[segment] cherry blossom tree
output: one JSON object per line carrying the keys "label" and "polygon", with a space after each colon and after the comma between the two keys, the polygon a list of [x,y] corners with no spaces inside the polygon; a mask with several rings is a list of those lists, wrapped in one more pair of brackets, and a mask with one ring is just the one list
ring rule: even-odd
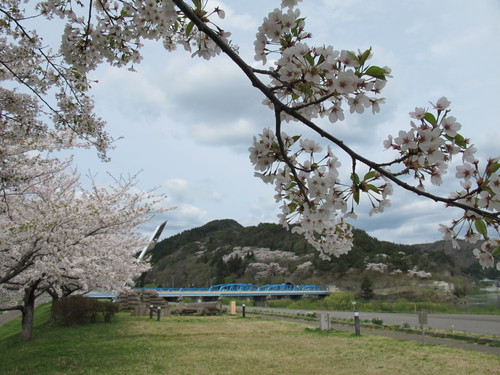
{"label": "cherry blossom tree", "polygon": [[[95,145],[102,154],[111,143],[103,129],[104,123],[94,115],[89,89],[88,73],[104,62],[131,69],[142,60],[141,49],[144,40],[159,40],[168,51],[180,46],[193,56],[209,59],[223,53],[247,76],[251,84],[265,96],[264,102],[274,113],[274,126],[257,135],[249,150],[258,177],[275,187],[277,201],[281,202],[280,223],[303,235],[327,259],[348,252],[352,245],[352,232],[347,220],[356,216],[362,200],[369,202],[371,215],[381,213],[391,205],[390,197],[397,187],[448,206],[461,209],[462,215],[441,228],[445,238],[454,241],[462,233],[468,241],[480,243],[473,252],[483,267],[495,267],[495,259],[500,253],[498,234],[499,217],[500,163],[498,154],[483,162],[475,156],[477,151],[471,141],[460,134],[461,125],[451,113],[450,102],[446,97],[432,98],[431,107],[418,106],[410,112],[409,125],[383,142],[389,156],[386,162],[376,162],[356,152],[324,126],[319,126],[317,119],[326,118],[333,124],[344,120],[346,110],[355,115],[368,110],[378,114],[385,99],[381,96],[392,69],[369,64],[373,51],[336,50],[331,46],[314,46],[309,43],[313,36],[306,30],[306,21],[297,6],[300,0],[283,0],[280,7],[270,12],[256,32],[255,60],[264,64],[262,69],[255,68],[239,56],[237,47],[229,39],[230,33],[217,26],[217,19],[226,17],[224,11],[209,1],[193,0],[191,6],[181,0],[112,1],[98,0],[89,2],[48,0],[37,3],[30,11],[24,10],[19,0],[8,0],[2,5],[0,77],[21,86],[31,102],[53,122],[53,130],[66,143],[70,133]],[[62,19],[66,24],[58,54],[49,50],[38,35],[27,27],[32,17]],[[432,185],[440,186],[443,175],[449,171],[452,162],[458,164],[454,173],[462,188],[445,196],[432,194]],[[326,141],[326,146],[294,134],[287,135],[281,130],[285,122],[297,122]],[[350,172],[346,175],[340,173],[340,152],[350,159]],[[19,93],[9,90],[17,109],[24,107]]]}
{"label": "cherry blossom tree", "polygon": [[76,147],[96,147],[102,159],[106,159],[106,152],[111,146],[112,139],[103,131],[104,122],[93,114],[93,103],[87,93],[90,82],[76,71],[69,68],[60,58],[44,47],[35,32],[24,29],[22,13],[17,2],[3,2],[1,11],[0,66],[0,143],[0,310],[22,310],[22,339],[31,338],[35,299],[47,291],[55,298],[77,291],[100,287],[118,292],[127,286],[133,285],[133,280],[149,267],[146,261],[139,262],[132,255],[145,246],[145,239],[137,231],[137,226],[150,219],[152,213],[162,211],[155,205],[161,197],[150,191],[144,192],[136,188],[137,176],[117,179],[108,188],[101,188],[92,183],[91,189],[83,188],[79,175],[71,169],[71,160],[61,161],[53,156],[54,151]]}
{"label": "cherry blossom tree", "polygon": [[101,188],[94,185],[88,191],[81,186],[80,177],[76,172],[68,173],[70,161],[61,162],[53,158],[43,165],[43,172],[37,177],[17,186],[16,190],[4,190],[0,218],[0,292],[3,297],[0,310],[20,309],[23,314],[22,327],[22,339],[29,339],[31,335],[34,303],[37,297],[48,290],[53,297],[63,296],[75,291],[97,288],[118,292],[133,284],[133,280],[149,268],[148,263],[134,258],[133,254],[146,245],[146,239],[137,232],[137,226],[150,218],[160,197],[150,192],[145,192],[135,189],[136,178],[116,180],[112,186]]}

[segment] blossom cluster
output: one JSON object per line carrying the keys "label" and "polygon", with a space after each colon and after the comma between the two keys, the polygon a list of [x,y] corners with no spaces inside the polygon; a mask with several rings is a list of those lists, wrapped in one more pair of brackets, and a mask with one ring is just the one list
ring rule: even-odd
{"label": "blossom cluster", "polygon": [[[366,266],[366,270],[384,273],[389,269],[389,265],[385,263],[367,263]],[[416,266],[415,267],[407,272],[410,277],[422,278],[423,279],[431,278],[432,274],[428,272],[420,270],[420,272]],[[404,272],[399,269],[397,269],[391,272],[395,273],[399,274]]]}
{"label": "blossom cluster", "polygon": [[256,261],[261,262],[268,262],[274,260],[284,260],[293,261],[299,258],[295,253],[287,251],[277,250],[272,250],[268,248],[242,247],[234,247],[232,252],[223,256],[222,259],[225,262],[234,257],[239,257],[243,259],[251,255]]}
{"label": "blossom cluster", "polygon": [[[39,139],[43,136],[50,138],[46,145],[52,142],[60,148],[76,146],[75,137],[89,145],[94,145],[104,159],[106,150],[110,148],[111,140],[109,136],[104,130],[104,121],[94,114],[94,104],[88,93],[88,89],[91,85],[90,81],[61,60],[60,54],[48,48],[37,32],[27,29],[22,23],[32,18],[22,12],[24,8],[20,1],[13,0],[8,3],[9,9],[2,9],[0,20],[0,31],[3,35],[0,39],[0,82],[6,83],[2,90],[2,105],[0,113],[0,121],[8,123],[10,133],[16,127],[27,130],[28,138],[36,135]],[[48,118],[52,123],[49,127]],[[69,129],[73,134],[68,134]]]}
{"label": "blossom cluster", "polygon": [[[482,237],[485,241],[481,247],[475,249],[474,253],[483,267],[494,267],[494,255],[500,252],[500,241],[490,238],[490,231],[494,231],[498,234],[498,222],[491,219],[500,209],[500,178],[498,172],[500,165],[500,157],[488,159],[485,167],[481,169],[480,162],[476,157],[476,149],[470,142],[459,133],[461,125],[454,116],[449,115],[451,102],[445,97],[441,97],[435,104],[431,103],[433,107],[435,114],[422,107],[418,107],[409,114],[412,118],[411,127],[408,131],[401,130],[397,137],[390,136],[384,143],[386,149],[390,148],[398,151],[400,155],[398,159],[405,168],[399,174],[412,174],[418,182],[417,188],[424,191],[426,177],[430,177],[431,184],[439,186],[442,182],[442,176],[446,174],[454,156],[461,159],[456,168],[455,176],[460,182],[462,190],[454,193],[449,197],[452,201],[493,214],[486,216],[472,210],[465,210],[461,218],[455,221],[449,226],[441,225],[441,230],[444,234],[445,239],[451,240],[456,248],[458,246],[456,229],[460,230],[465,227],[465,239],[474,244]],[[496,268],[500,270],[500,261]]]}
{"label": "blossom cluster", "polygon": [[250,263],[247,267],[247,271],[255,274],[253,277],[257,280],[264,279],[268,277],[277,276],[283,276],[288,274],[289,272],[288,268],[282,266],[275,262],[267,263],[256,262]]}
{"label": "blossom cluster", "polygon": [[374,271],[383,273],[387,271],[388,267],[388,265],[384,263],[367,263],[366,268],[366,270]]}
{"label": "blossom cluster", "polygon": [[[372,205],[370,214],[383,211],[390,203],[386,197],[392,193],[391,184],[384,180],[379,187],[375,183],[383,177],[372,170],[361,179],[354,170],[350,182],[342,184],[339,178],[340,163],[329,147],[326,153],[320,155],[322,147],[313,140],[304,139],[299,141],[299,136],[291,137],[283,133],[275,137],[271,130],[265,129],[258,139],[254,138],[250,159],[257,171],[256,175],[268,183],[275,183],[276,201],[283,201],[279,222],[286,226],[293,223],[293,231],[302,234],[320,253],[325,260],[348,252],[352,245],[352,235],[350,225],[345,222],[344,217],[356,217],[353,205],[359,203],[361,193],[366,193]],[[348,105],[350,113],[362,113],[368,108],[377,113],[384,99],[373,96],[379,94],[385,85],[391,69],[367,65],[372,49],[357,53],[345,50],[339,51],[330,46],[311,47],[304,41],[312,36],[305,29],[305,20],[296,7],[297,1],[282,2],[282,7],[269,13],[258,30],[255,43],[255,59],[266,65],[269,55],[278,54],[274,64],[267,73],[271,78],[269,88],[280,101],[307,119],[326,117],[333,123],[344,120],[344,105]],[[280,111],[281,120],[293,120],[293,116]],[[266,99],[264,103],[274,108],[270,100]]]}
{"label": "blossom cluster", "polygon": [[420,272],[416,266],[411,270],[408,270],[408,274],[409,276],[423,279],[428,279],[432,277],[432,274],[428,272],[420,270]]}
{"label": "blossom cluster", "polygon": [[[177,45],[181,45],[188,51],[194,50],[193,55],[208,59],[219,54],[221,50],[211,38],[199,31],[195,25],[185,17],[176,9],[173,1],[168,0],[162,1],[149,0],[145,1],[101,1],[97,2],[93,11],[97,13],[94,22],[78,14],[78,10],[83,13],[87,10],[82,3],[81,9],[76,9],[66,2],[46,2],[42,4],[42,13],[46,15],[55,15],[66,18],[68,22],[63,35],[63,41],[61,47],[65,60],[81,73],[95,69],[101,62],[105,61],[116,66],[130,66],[133,70],[133,65],[138,63],[142,60],[141,49],[144,40],[161,40],[166,50],[174,50]],[[208,5],[206,1],[195,1],[195,13],[216,32],[218,36],[228,44],[230,33],[226,32],[210,21],[210,16],[215,15],[223,19],[225,15],[224,11],[217,7],[210,13],[204,8]]]}
{"label": "blossom cluster", "polygon": [[[104,62],[120,67],[128,67],[133,70],[135,65],[142,60],[141,50],[144,40],[161,40],[166,49],[171,50],[181,44],[186,50],[193,51],[193,56],[200,56],[207,59],[219,54],[221,50],[214,41],[198,30],[190,20],[178,11],[172,0],[122,1],[118,2],[109,0],[90,2],[45,0],[27,8],[22,0],[10,0],[2,3],[0,17],[0,63],[0,81],[9,81],[28,91],[38,107],[36,116],[53,122],[45,125],[46,133],[57,137],[53,141],[61,147],[74,147],[78,138],[85,146],[95,146],[102,158],[106,159],[106,151],[110,149],[113,141],[104,129],[105,122],[94,113],[94,104],[89,91],[94,83],[88,77],[88,73]],[[29,20],[43,17],[48,20],[59,18],[66,22],[58,52],[48,48],[38,32],[29,28]],[[209,19],[212,15],[224,19],[224,11],[217,7],[212,12],[206,11],[207,1],[195,1],[195,12],[226,44],[232,45],[228,38],[230,34],[221,29]],[[17,111],[21,113],[26,106],[26,102],[15,89],[10,94]],[[32,123],[24,117],[21,122],[25,125]],[[0,113],[0,118],[9,118],[6,114]]]}
{"label": "blossom cluster", "polygon": [[[265,182],[274,184],[276,193],[275,198],[277,202],[282,202],[280,218],[280,223],[287,228],[292,224],[292,231],[303,235],[319,251],[321,258],[330,259],[332,255],[337,257],[348,252],[352,246],[352,236],[351,227],[343,218],[348,217],[355,218],[354,205],[359,203],[361,193],[369,198],[372,205],[372,212],[381,212],[391,203],[387,198],[392,192],[392,186],[377,173],[369,172],[362,179],[354,172],[347,184],[342,184],[339,177],[339,168],[341,164],[330,148],[325,153],[319,144],[312,140],[289,136],[283,132],[277,138],[271,129],[264,129],[263,133],[253,139],[253,145],[249,148],[251,161],[256,171],[255,175]],[[380,180],[380,185],[375,184]]]}
{"label": "blossom cluster", "polygon": [[[300,16],[300,10],[288,3],[287,6],[273,11],[265,18],[256,35],[255,48],[255,59],[266,64],[268,55],[278,54],[275,65],[270,72],[272,79],[269,87],[282,102],[291,107],[307,119],[326,117],[333,123],[344,120],[344,102],[348,105],[350,113],[362,113],[369,108],[375,113],[379,112],[381,103],[385,100],[372,95],[379,94],[385,85],[390,72],[389,67],[366,66],[372,55],[371,49],[357,53],[346,50],[336,51],[333,46],[312,47],[303,41],[312,35],[305,31],[305,19]],[[291,116],[282,114],[284,120],[293,120]],[[272,107],[271,102],[266,99],[265,103]]]}
{"label": "blossom cluster", "polygon": [[303,263],[302,263],[297,266],[297,271],[301,271],[308,270],[312,268],[313,264],[311,261],[307,261]]}

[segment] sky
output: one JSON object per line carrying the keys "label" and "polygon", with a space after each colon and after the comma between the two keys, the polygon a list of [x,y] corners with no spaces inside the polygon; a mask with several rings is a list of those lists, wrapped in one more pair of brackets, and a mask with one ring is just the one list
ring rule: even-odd
{"label": "sky", "polygon": [[[147,41],[143,50],[144,59],[134,72],[102,65],[91,77],[99,81],[92,87],[97,113],[107,121],[109,133],[115,138],[123,137],[109,154],[111,162],[100,162],[94,151],[78,151],[74,159],[81,173],[92,173],[102,185],[110,181],[107,173],[117,176],[139,173],[139,188],[146,190],[157,186],[157,192],[168,196],[163,204],[177,209],[158,215],[142,230],[149,235],[162,220],[169,220],[162,238],[199,226],[216,219],[233,219],[245,226],[256,225],[262,222],[277,222],[278,206],[274,199],[274,188],[256,178],[248,156],[252,137],[273,126],[274,113],[261,104],[263,97],[228,58],[220,56],[208,61],[192,57],[182,49],[175,52],[167,52],[160,43]],[[299,7],[306,20],[306,29],[314,35],[307,43],[314,46],[333,45],[335,49],[363,50],[372,47],[374,55],[371,64],[391,67],[393,77],[387,84],[382,95],[386,100],[379,113],[350,116],[341,124],[317,123],[360,153],[377,161],[388,161],[395,155],[383,149],[383,141],[400,130],[409,128],[409,113],[416,107],[430,107],[429,101],[435,102],[443,95],[451,101],[452,114],[462,125],[462,132],[479,149],[478,156],[484,158],[500,155],[500,129],[497,111],[500,104],[500,22],[500,0],[397,0],[304,0]],[[436,241],[443,237],[438,230],[440,223],[447,224],[460,214],[439,204],[396,189],[391,207],[383,213],[369,217],[366,210],[358,212],[358,219],[350,221],[356,227],[381,240],[410,244]],[[241,57],[256,68],[262,66],[253,60],[253,42],[257,29],[266,15],[281,4],[279,0],[227,0],[212,2],[226,11],[226,18],[217,23],[232,34],[231,38],[239,47]],[[429,191],[447,196],[459,187],[453,167],[445,177],[443,185]],[[304,128],[283,129],[290,134],[310,135]]]}

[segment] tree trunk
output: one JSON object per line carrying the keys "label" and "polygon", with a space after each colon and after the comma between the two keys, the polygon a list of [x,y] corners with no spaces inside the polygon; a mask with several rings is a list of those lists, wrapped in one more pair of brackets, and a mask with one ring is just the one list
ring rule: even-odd
{"label": "tree trunk", "polygon": [[51,293],[49,292],[52,297],[51,313],[49,321],[50,323],[54,323],[56,320],[55,308],[59,299],[59,296],[55,293]]}
{"label": "tree trunk", "polygon": [[32,337],[34,315],[35,299],[36,299],[35,294],[36,286],[31,286],[25,289],[24,304],[22,311],[22,326],[21,339],[24,341],[30,340]]}

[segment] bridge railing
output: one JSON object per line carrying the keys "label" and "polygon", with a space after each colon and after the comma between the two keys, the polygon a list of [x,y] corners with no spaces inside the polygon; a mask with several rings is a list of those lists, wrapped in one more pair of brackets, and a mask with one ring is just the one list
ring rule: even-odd
{"label": "bridge railing", "polygon": [[161,292],[218,292],[227,291],[234,292],[257,291],[262,292],[285,291],[289,292],[294,291],[300,292],[307,291],[328,291],[325,287],[318,285],[302,285],[280,284],[273,284],[258,286],[253,284],[233,283],[228,283],[226,284],[220,284],[214,285],[208,288],[133,288],[136,289],[152,289]]}

